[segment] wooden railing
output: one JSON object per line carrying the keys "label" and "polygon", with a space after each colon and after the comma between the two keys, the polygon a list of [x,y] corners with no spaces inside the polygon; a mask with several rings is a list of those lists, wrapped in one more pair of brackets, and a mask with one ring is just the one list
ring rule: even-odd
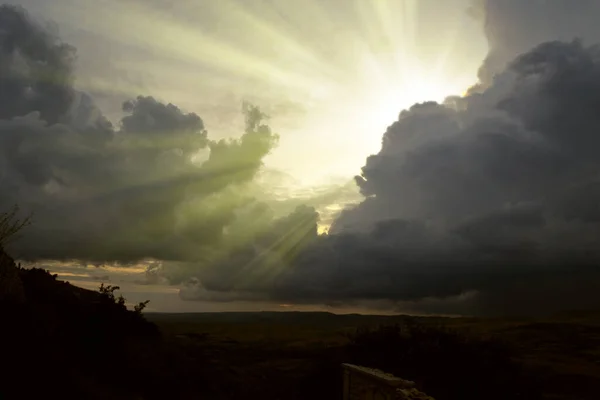
{"label": "wooden railing", "polygon": [[346,363],[342,364],[343,372],[343,400],[434,400],[434,399],[417,390],[414,382],[405,380],[379,370]]}

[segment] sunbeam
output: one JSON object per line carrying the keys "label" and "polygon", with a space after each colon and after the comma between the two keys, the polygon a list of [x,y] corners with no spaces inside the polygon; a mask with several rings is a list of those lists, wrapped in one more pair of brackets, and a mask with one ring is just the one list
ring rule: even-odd
{"label": "sunbeam", "polygon": [[[145,92],[175,100],[187,108],[199,111],[213,107],[217,97],[229,95],[239,99],[246,98],[268,107],[277,103],[286,103],[288,108],[272,116],[282,135],[279,150],[266,158],[267,165],[285,170],[307,184],[316,184],[333,176],[356,174],[366,156],[379,150],[381,133],[395,120],[400,111],[414,103],[428,100],[441,101],[448,95],[460,95],[476,81],[477,68],[486,51],[484,38],[472,38],[472,32],[480,28],[477,21],[466,14],[470,1],[460,0],[450,5],[414,0],[380,0],[369,2],[361,0],[307,1],[230,0],[215,2],[191,0],[174,4],[168,8],[160,1],[129,1],[103,0],[83,3],[73,0],[62,0],[68,7],[59,14],[48,13],[73,32],[75,41],[81,31],[112,44],[117,49],[112,56],[112,68],[147,77],[142,84],[124,81],[110,87],[111,77],[80,78],[84,90],[99,91],[120,96],[143,87]],[[229,136],[232,128],[211,112],[205,119],[213,135]],[[320,168],[302,167],[309,152]],[[306,147],[325,134],[328,138],[326,145]],[[427,28],[436,24],[436,34]]]}

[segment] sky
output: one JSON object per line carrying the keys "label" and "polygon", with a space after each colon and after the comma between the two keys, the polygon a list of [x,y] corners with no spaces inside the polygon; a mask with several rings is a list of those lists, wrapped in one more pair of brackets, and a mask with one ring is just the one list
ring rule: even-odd
{"label": "sky", "polygon": [[228,0],[223,1],[193,0],[174,2],[158,0],[98,1],[59,0],[50,2],[42,0],[19,0],[12,3],[23,4],[35,17],[55,22],[63,40],[77,47],[76,85],[91,95],[106,115],[117,120],[121,115],[120,102],[141,94],[150,95],[201,115],[212,135],[219,137],[235,136],[241,125],[240,104],[245,98],[264,108],[282,136],[277,150],[265,159],[267,165],[289,173],[302,183],[313,184],[353,176],[368,155],[379,150],[382,133],[402,109],[418,101],[441,100],[449,94],[459,94],[476,81],[477,69],[485,55],[486,42],[478,32],[480,23],[468,15],[469,1],[404,0],[368,2],[361,0],[306,1]]}
{"label": "sky", "polygon": [[600,306],[598,188],[600,160],[595,153],[600,122],[595,110],[600,106],[600,51],[599,4],[591,0],[570,1],[464,0],[317,1],[251,0],[125,1],[19,0],[0,7],[0,208],[18,204],[23,212],[33,212],[34,222],[8,250],[31,265],[45,265],[69,281],[91,289],[103,281],[117,282],[131,301],[148,297],[154,311],[285,309],[310,309],[483,315],[538,312]]}

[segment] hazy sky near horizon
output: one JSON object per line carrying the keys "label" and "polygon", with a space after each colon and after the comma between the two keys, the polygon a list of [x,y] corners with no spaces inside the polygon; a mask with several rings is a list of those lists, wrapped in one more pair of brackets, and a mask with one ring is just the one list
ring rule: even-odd
{"label": "hazy sky near horizon", "polygon": [[0,5],[0,211],[17,204],[35,220],[8,249],[15,258],[49,266],[67,279],[90,288],[104,280],[121,283],[132,302],[148,295],[153,310],[230,309],[361,309],[479,315],[546,312],[563,308],[600,307],[600,159],[598,155],[600,124],[600,3],[594,0],[402,0],[376,1],[192,0],[173,3],[159,0],[19,0],[24,9]]}
{"label": "hazy sky near horizon", "polygon": [[223,137],[236,136],[242,122],[239,110],[242,100],[250,99],[272,116],[272,125],[281,136],[278,147],[265,160],[266,165],[289,173],[301,183],[312,184],[348,178],[358,173],[366,157],[379,151],[382,133],[396,118],[400,110],[420,101],[430,100],[441,101],[445,96],[460,94],[477,81],[477,70],[488,51],[481,22],[468,13],[471,0],[438,1],[434,0],[369,1],[361,0],[226,0],[218,1],[112,0],[90,1],[66,0],[12,0],[8,2],[25,6],[35,17],[56,23],[61,38],[77,48],[76,86],[92,95],[103,112],[116,122],[121,116],[120,102],[141,94],[176,104],[186,111],[200,114],[212,136]]}

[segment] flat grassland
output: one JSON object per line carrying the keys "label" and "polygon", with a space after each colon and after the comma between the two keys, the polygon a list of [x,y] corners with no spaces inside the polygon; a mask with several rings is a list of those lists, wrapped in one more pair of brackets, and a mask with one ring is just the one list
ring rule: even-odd
{"label": "flat grassland", "polygon": [[[457,335],[501,344],[522,369],[526,380],[536,387],[545,399],[572,399],[585,400],[600,399],[600,312],[570,312],[544,319],[509,318],[501,319],[352,315],[340,315],[318,312],[258,312],[242,313],[145,314],[147,319],[157,324],[168,340],[189,362],[189,373],[197,377],[198,385],[221,398],[304,399],[330,399],[339,398],[341,386],[338,363],[370,360],[378,365],[365,366],[394,368],[395,356],[398,364],[402,363],[398,352],[388,337],[380,336],[372,340],[360,357],[348,350],[353,343],[353,333],[383,326],[396,326],[409,320],[421,326],[453,332]],[[431,367],[445,368],[453,381],[460,379],[464,387],[480,385],[478,378],[470,379],[474,373],[464,366],[460,352],[442,366],[432,354]],[[415,368],[413,376],[400,376],[427,385],[427,377],[421,377],[428,368]],[[451,399],[457,397],[431,385],[437,393],[427,393],[435,397]],[[406,365],[392,372],[412,375],[413,369]],[[495,388],[489,388],[492,398],[502,398],[500,394],[494,397]],[[438,339],[437,348],[443,348],[443,339]],[[503,385],[500,377],[496,385]],[[534,398],[524,394],[521,398]]]}

